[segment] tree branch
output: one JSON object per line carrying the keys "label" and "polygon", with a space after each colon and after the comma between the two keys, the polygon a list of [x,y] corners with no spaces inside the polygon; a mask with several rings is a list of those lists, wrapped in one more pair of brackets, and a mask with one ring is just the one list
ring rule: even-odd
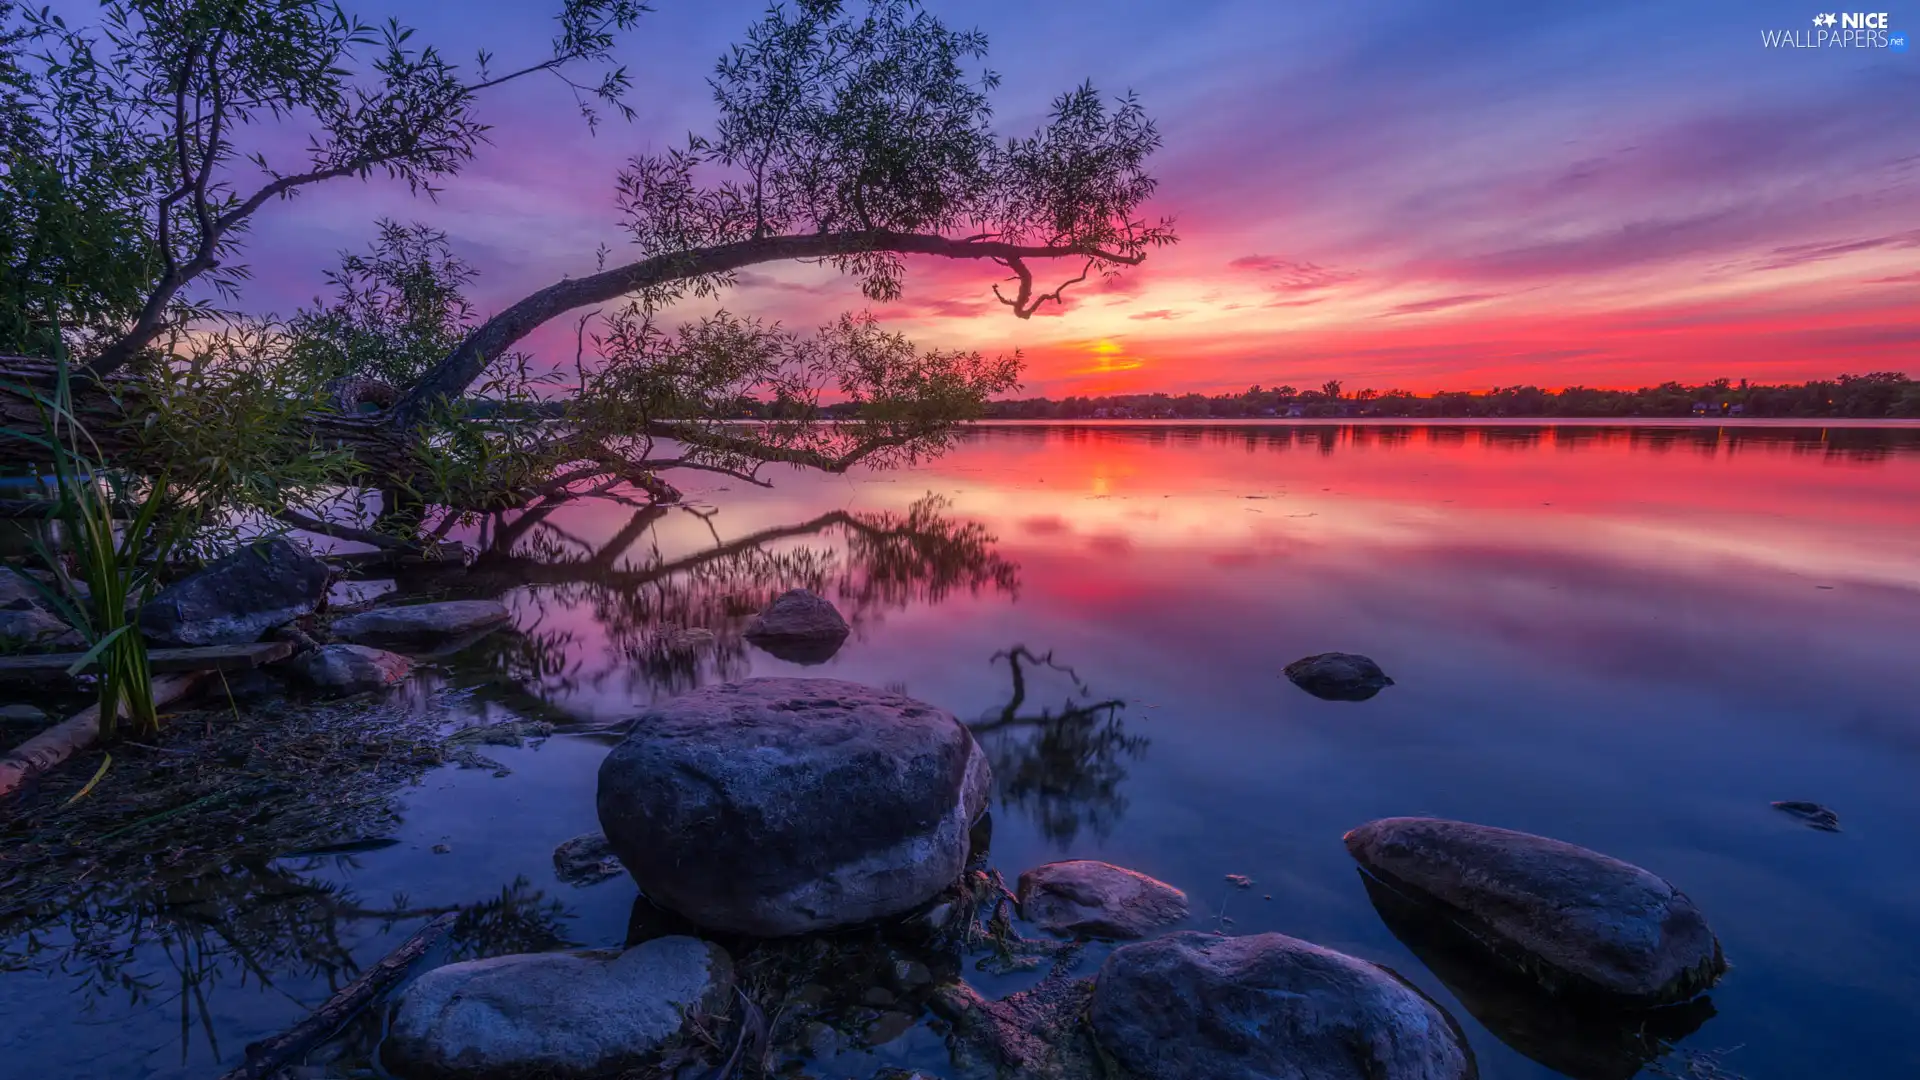
{"label": "tree branch", "polygon": [[392,414],[394,424],[405,427],[417,426],[436,402],[456,397],[483,372],[487,364],[541,325],[564,312],[610,301],[662,283],[719,274],[766,262],[826,259],[861,253],[887,252],[964,259],[1009,260],[1084,257],[1091,261],[1131,266],[1143,262],[1145,253],[1127,255],[1082,245],[1054,247],[877,230],[873,231],[773,236],[655,256],[585,277],[565,280],[531,294],[478,327],[404,395]]}
{"label": "tree branch", "polygon": [[290,508],[283,508],[275,514],[277,519],[304,531],[333,538],[366,544],[385,551],[419,552],[419,545],[389,535],[314,518]]}

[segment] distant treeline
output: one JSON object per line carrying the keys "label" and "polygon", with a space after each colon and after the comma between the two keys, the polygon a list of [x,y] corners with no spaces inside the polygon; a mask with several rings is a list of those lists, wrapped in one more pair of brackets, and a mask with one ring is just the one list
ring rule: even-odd
{"label": "distant treeline", "polygon": [[1443,391],[1420,396],[1403,390],[1345,392],[1341,381],[1330,381],[1314,389],[1254,386],[1242,393],[1169,395],[1165,393],[993,401],[986,406],[988,419],[1176,419],[1325,417],[1475,418],[1482,417],[1668,417],[1707,416],[1888,418],[1920,416],[1920,383],[1899,372],[1879,372],[1789,385],[1766,385],[1723,379],[1696,385],[1671,382],[1635,390],[1605,390],[1574,386],[1553,392],[1534,386],[1498,387],[1485,392]]}

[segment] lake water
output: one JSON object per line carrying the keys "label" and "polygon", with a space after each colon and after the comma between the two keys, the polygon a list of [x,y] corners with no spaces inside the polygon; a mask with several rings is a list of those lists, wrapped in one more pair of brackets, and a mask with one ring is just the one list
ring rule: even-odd
{"label": "lake water", "polygon": [[[519,531],[506,577],[519,631],[423,673],[409,694],[464,687],[462,710],[557,718],[561,733],[530,746],[485,748],[512,773],[444,767],[405,792],[396,845],[343,858],[298,860],[287,873],[328,891],[319,926],[287,919],[285,934],[326,934],[332,961],[247,960],[231,934],[184,989],[185,939],[164,907],[139,930],[9,925],[0,959],[0,1071],[9,1076],[210,1078],[249,1042],[286,1027],[425,921],[421,910],[517,897],[536,927],[500,939],[619,944],[635,897],[626,878],[578,889],[554,881],[553,846],[596,827],[592,785],[606,741],[568,734],[699,684],[756,675],[819,675],[898,687],[981,725],[998,779],[990,862],[1009,877],[1050,858],[1092,856],[1145,871],[1190,893],[1193,929],[1287,933],[1387,964],[1420,985],[1463,1023],[1486,1078],[1627,1078],[1661,1048],[1653,1039],[1565,1024],[1400,941],[1376,912],[1340,841],[1345,830],[1382,815],[1437,815],[1549,834],[1649,867],[1692,895],[1722,940],[1733,969],[1700,1009],[1661,1021],[1684,1052],[1648,1068],[1766,1079],[1920,1076],[1920,548],[1920,428],[1275,424],[980,427],[940,460],[908,471],[832,478],[777,471],[771,491],[718,477],[688,477],[691,510],[655,515],[606,500],[572,504]],[[741,643],[743,614],[779,588],[812,585],[840,603],[856,630],[826,665],[800,669]],[[945,1076],[938,1025],[916,1014],[874,1044],[820,1023],[788,1075],[864,1080],[881,1066],[909,1064]],[[1321,702],[1284,679],[1287,662],[1330,649],[1370,654],[1397,683],[1363,703]],[[1022,724],[996,725],[1013,691],[1003,651],[1022,645],[1079,677],[1030,664]],[[647,651],[662,625],[713,628],[716,641],[693,661]],[[1768,804],[1795,798],[1831,805],[1844,831],[1816,832]],[[978,978],[991,994],[1024,984],[1019,976]],[[117,982],[88,959],[118,949]],[[240,902],[269,912],[284,896]]]}

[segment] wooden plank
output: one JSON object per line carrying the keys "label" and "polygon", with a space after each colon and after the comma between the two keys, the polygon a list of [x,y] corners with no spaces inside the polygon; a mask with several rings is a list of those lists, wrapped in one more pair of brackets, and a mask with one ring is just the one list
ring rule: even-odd
{"label": "wooden plank", "polygon": [[[289,641],[264,641],[250,644],[149,650],[149,665],[153,672],[197,672],[243,670],[282,660],[292,655],[294,644]],[[83,656],[83,652],[0,656],[0,680],[64,674],[67,668]],[[86,670],[96,670],[97,664]]]}
{"label": "wooden plank", "polygon": [[[67,720],[33,737],[0,759],[0,798],[10,794],[29,777],[58,765],[77,752],[93,744],[99,737],[100,708],[96,702]],[[203,675],[198,672],[163,676],[152,681],[152,694],[156,708],[162,708],[184,697],[202,681]]]}

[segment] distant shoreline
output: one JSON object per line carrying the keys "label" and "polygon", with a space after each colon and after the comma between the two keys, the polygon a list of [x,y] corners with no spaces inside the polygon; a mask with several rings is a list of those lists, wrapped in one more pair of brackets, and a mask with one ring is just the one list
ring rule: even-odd
{"label": "distant shoreline", "polygon": [[1288,418],[1278,417],[1233,418],[1150,418],[1146,419],[1082,418],[1002,418],[967,421],[967,427],[1106,427],[1129,428],[1160,427],[1498,427],[1598,427],[1792,429],[1887,429],[1920,430],[1920,418],[1717,417],[1455,417],[1435,418],[1355,417]]}

